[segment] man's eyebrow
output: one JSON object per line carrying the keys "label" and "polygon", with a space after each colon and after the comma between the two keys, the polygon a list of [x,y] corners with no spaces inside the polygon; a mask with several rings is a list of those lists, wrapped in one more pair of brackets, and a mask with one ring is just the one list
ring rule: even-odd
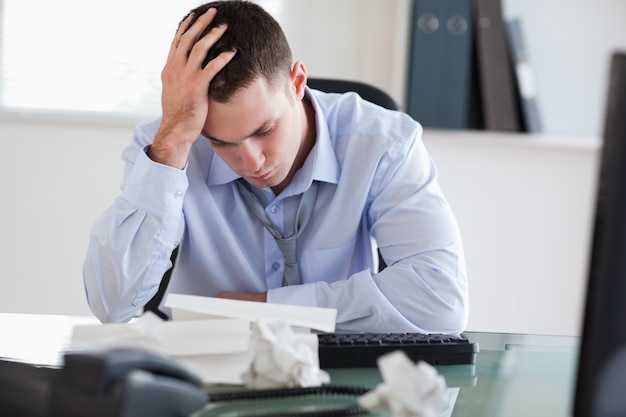
{"label": "man's eyebrow", "polygon": [[221,140],[206,134],[203,132],[202,134],[209,140],[213,142],[224,143],[228,143]]}
{"label": "man's eyebrow", "polygon": [[[258,135],[264,132],[271,126],[275,123],[275,122],[271,120],[266,120],[268,121],[263,122],[260,127],[259,127],[254,131],[250,134],[245,136],[244,139],[247,138]],[[239,141],[232,142],[229,142],[212,136],[208,135],[203,132],[201,132],[206,138],[214,142],[226,144],[229,143],[234,143]]]}

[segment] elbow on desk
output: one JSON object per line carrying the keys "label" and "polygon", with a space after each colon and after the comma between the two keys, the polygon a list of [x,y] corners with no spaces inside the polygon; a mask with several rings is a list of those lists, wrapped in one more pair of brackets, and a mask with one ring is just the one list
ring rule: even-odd
{"label": "elbow on desk", "polygon": [[466,330],[469,318],[469,301],[467,292],[462,291],[455,295],[450,295],[448,299],[439,299],[437,304],[433,307],[427,322],[431,324],[425,329],[427,333],[440,334],[459,334]]}
{"label": "elbow on desk", "polygon": [[124,303],[119,298],[107,294],[100,280],[90,280],[86,264],[83,271],[84,287],[87,303],[94,316],[99,319],[102,323],[122,323],[130,321],[135,316],[142,306],[138,307],[132,303]]}
{"label": "elbow on desk", "polygon": [[101,302],[94,302],[88,297],[87,299],[89,307],[95,317],[103,323],[125,323],[130,321],[136,315],[139,310],[134,308],[129,311],[120,311],[120,309],[112,308],[106,305]]}
{"label": "elbow on desk", "polygon": [[468,313],[467,302],[465,302],[461,305],[456,306],[458,307],[448,309],[437,315],[435,319],[433,328],[427,330],[428,333],[439,334],[460,334],[465,330],[468,322]]}
{"label": "elbow on desk", "polygon": [[100,297],[91,297],[87,291],[87,303],[94,316],[103,323],[124,323],[130,321],[136,314],[139,309],[133,307],[131,310],[123,309],[118,306],[110,306]]}
{"label": "elbow on desk", "polygon": [[466,276],[463,270],[451,273],[440,270],[434,276],[418,269],[412,279],[414,293],[410,294],[406,291],[402,292],[398,291],[388,295],[393,301],[400,313],[422,333],[441,334],[460,334],[465,330],[469,319],[469,299]]}

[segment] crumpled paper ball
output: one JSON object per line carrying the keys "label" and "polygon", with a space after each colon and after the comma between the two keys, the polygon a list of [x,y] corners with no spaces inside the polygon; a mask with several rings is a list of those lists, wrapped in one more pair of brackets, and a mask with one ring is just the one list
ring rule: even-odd
{"label": "crumpled paper ball", "polygon": [[425,362],[421,361],[416,364],[410,360],[403,351],[398,350],[382,356],[378,360],[378,366],[384,382],[380,384],[374,389],[358,398],[359,405],[369,411],[390,413],[395,417],[436,417],[448,405],[448,392],[445,378],[439,374],[434,367]]}
{"label": "crumpled paper ball", "polygon": [[317,351],[317,335],[306,333],[297,333],[288,325],[284,322],[267,322],[262,320],[252,324],[251,348],[254,353],[254,357],[248,371],[241,376],[248,389],[264,389],[284,387],[307,387],[318,386],[331,381],[328,373],[320,369]]}

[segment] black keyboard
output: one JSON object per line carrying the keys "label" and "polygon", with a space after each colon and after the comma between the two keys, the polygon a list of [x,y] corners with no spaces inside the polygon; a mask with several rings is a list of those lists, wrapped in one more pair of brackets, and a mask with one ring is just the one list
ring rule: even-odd
{"label": "black keyboard", "polygon": [[396,350],[403,350],[409,358],[415,362],[422,360],[432,365],[468,365],[475,364],[479,344],[470,341],[462,335],[452,335],[407,333],[390,333],[386,334],[376,333],[325,333],[318,334],[319,346],[319,359],[321,368],[340,368],[377,367],[377,357]]}

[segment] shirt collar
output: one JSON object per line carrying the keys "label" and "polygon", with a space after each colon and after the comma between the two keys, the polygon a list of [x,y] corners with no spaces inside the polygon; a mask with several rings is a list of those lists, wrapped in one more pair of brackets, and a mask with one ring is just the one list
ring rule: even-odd
{"label": "shirt collar", "polygon": [[[306,190],[314,180],[336,184],[338,181],[340,170],[331,140],[327,122],[324,114],[314,93],[306,86],[305,95],[305,99],[309,99],[313,106],[315,112],[317,133],[316,142],[310,153],[307,157],[302,167],[298,171],[289,185],[284,191],[289,194],[299,194]],[[211,163],[209,169],[207,180],[207,185],[210,186],[228,183],[241,177],[231,169],[218,155],[211,151]],[[207,142],[205,138],[204,142],[209,146]]]}

